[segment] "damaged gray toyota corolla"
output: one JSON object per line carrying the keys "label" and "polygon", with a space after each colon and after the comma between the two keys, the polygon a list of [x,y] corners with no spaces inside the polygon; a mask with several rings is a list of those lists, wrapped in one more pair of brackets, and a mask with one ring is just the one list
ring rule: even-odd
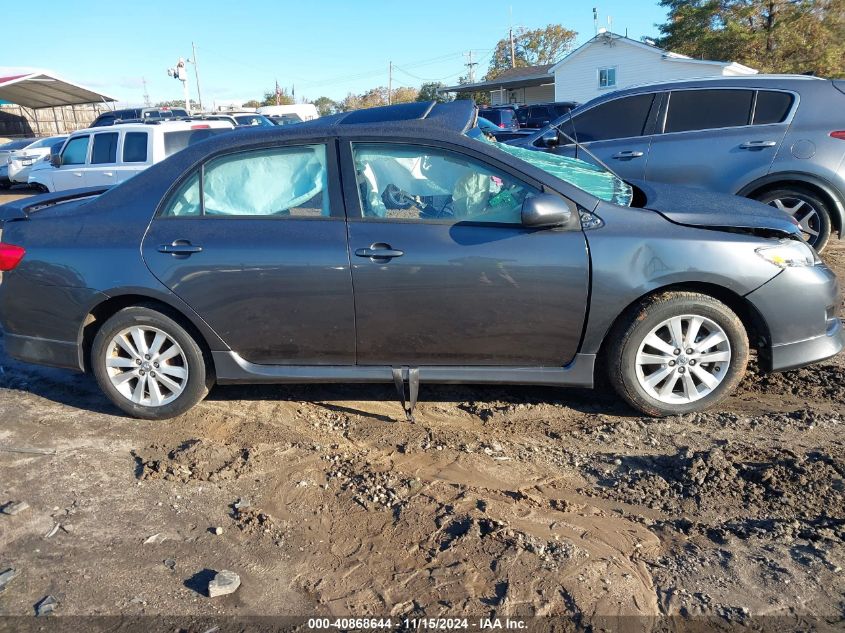
{"label": "damaged gray toyota corolla", "polygon": [[195,144],[115,188],[39,196],[0,207],[4,229],[0,254],[0,318],[8,354],[24,361],[92,372],[110,401],[130,415],[150,419],[176,417],[200,401],[214,383],[397,382],[402,393],[410,382],[410,415],[420,383],[494,383],[591,386],[601,370],[629,404],[650,415],[678,414],[713,407],[741,381],[752,346],[763,369],[781,371],[830,357],[844,347],[835,276],[800,238],[796,224],[776,209],[745,199],[677,188],[623,182],[601,167],[585,163],[528,159],[484,139],[474,127],[476,112],[471,101],[446,104],[418,103],[346,113],[295,126],[222,135]]}

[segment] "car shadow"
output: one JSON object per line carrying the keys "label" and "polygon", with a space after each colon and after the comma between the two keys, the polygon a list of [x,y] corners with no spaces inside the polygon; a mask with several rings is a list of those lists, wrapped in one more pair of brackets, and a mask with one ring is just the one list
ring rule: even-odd
{"label": "car shadow", "polygon": [[[512,385],[463,385],[421,383],[418,399],[419,403],[457,403],[459,408],[485,418],[495,408],[523,405],[527,407],[547,405],[569,408],[584,413],[596,413],[634,418],[637,414],[613,394],[608,395],[604,389],[593,390],[577,388]],[[402,419],[397,393],[393,384],[267,384],[263,385],[219,385],[214,387],[207,399],[219,403],[242,401],[314,402],[333,412],[372,418],[386,423]],[[26,364],[11,359],[5,353],[0,330],[0,388],[24,391],[59,404],[104,414],[126,417],[121,411],[109,403],[90,374]],[[364,401],[397,402],[397,416],[390,416],[363,409],[350,404]]]}

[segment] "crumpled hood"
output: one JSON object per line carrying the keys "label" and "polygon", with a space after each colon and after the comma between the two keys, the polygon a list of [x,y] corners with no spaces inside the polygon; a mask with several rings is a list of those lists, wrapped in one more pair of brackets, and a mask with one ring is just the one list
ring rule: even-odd
{"label": "crumpled hood", "polygon": [[786,235],[801,234],[798,225],[790,215],[774,207],[743,197],[672,185],[631,181],[634,186],[640,189],[645,196],[644,208],[657,212],[672,222],[683,225],[708,228],[722,228],[728,230],[753,230],[775,231]]}

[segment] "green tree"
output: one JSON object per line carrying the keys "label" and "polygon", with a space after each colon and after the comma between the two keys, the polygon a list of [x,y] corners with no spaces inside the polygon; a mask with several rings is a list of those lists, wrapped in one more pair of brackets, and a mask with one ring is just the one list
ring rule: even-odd
{"label": "green tree", "polygon": [[261,106],[261,103],[258,101],[253,99],[242,104],[242,107],[249,108],[257,108]]}
{"label": "green tree", "polygon": [[439,103],[444,103],[452,100],[454,98],[448,93],[439,93],[437,90],[445,85],[441,82],[429,82],[421,84],[416,100],[422,102],[435,101]]}
{"label": "green tree", "polygon": [[[287,88],[279,88],[279,105],[290,105],[295,103],[293,96],[288,93]],[[276,94],[275,90],[264,92],[264,98],[260,105],[264,106],[277,105],[276,100]]]}
{"label": "green tree", "polygon": [[[491,103],[489,91],[463,91],[456,93],[455,100],[467,100],[465,99],[473,100],[478,105],[488,105]],[[461,84],[470,84],[468,76],[460,76],[458,83]]]}
{"label": "green tree", "polygon": [[672,51],[698,58],[738,62],[765,72],[788,73],[811,73],[821,76],[836,77],[845,75],[845,0],[660,0],[660,5],[668,9],[667,23],[658,25],[661,33],[657,45]]}
{"label": "green tree", "polygon": [[[577,33],[559,24],[550,24],[545,27],[531,30],[522,28],[515,31],[514,36],[514,67],[522,67],[549,64],[557,62],[572,49]],[[509,36],[497,41],[491,60],[486,79],[493,79],[504,70],[512,67],[511,60],[511,49]]]}
{"label": "green tree", "polygon": [[312,102],[317,109],[320,116],[328,116],[337,113],[339,110],[339,104],[333,100],[325,96],[321,96]]}
{"label": "green tree", "polygon": [[169,107],[170,108],[185,108],[185,100],[170,100],[168,101],[162,101],[155,104],[154,107],[161,108]]}

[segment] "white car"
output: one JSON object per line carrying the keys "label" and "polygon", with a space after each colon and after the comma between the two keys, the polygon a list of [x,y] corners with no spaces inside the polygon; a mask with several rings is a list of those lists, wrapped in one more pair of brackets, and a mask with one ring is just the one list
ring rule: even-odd
{"label": "white car", "polygon": [[33,166],[40,160],[50,155],[52,149],[55,145],[63,143],[68,135],[60,135],[40,139],[21,149],[10,152],[7,158],[8,179],[13,183],[27,183],[29,174]]}
{"label": "white car", "polygon": [[8,142],[4,144],[0,144],[0,188],[6,188],[12,184],[8,177],[8,166],[7,159],[10,154],[27,146],[38,140],[35,138],[30,138],[26,139],[19,139]]}
{"label": "white car", "polygon": [[54,192],[84,187],[109,186],[122,183],[143,170],[192,144],[216,134],[229,132],[234,128],[228,121],[175,121],[157,120],[153,122],[123,124],[80,130],[70,135],[57,155],[53,156],[50,168],[32,170],[27,182],[45,191]]}

